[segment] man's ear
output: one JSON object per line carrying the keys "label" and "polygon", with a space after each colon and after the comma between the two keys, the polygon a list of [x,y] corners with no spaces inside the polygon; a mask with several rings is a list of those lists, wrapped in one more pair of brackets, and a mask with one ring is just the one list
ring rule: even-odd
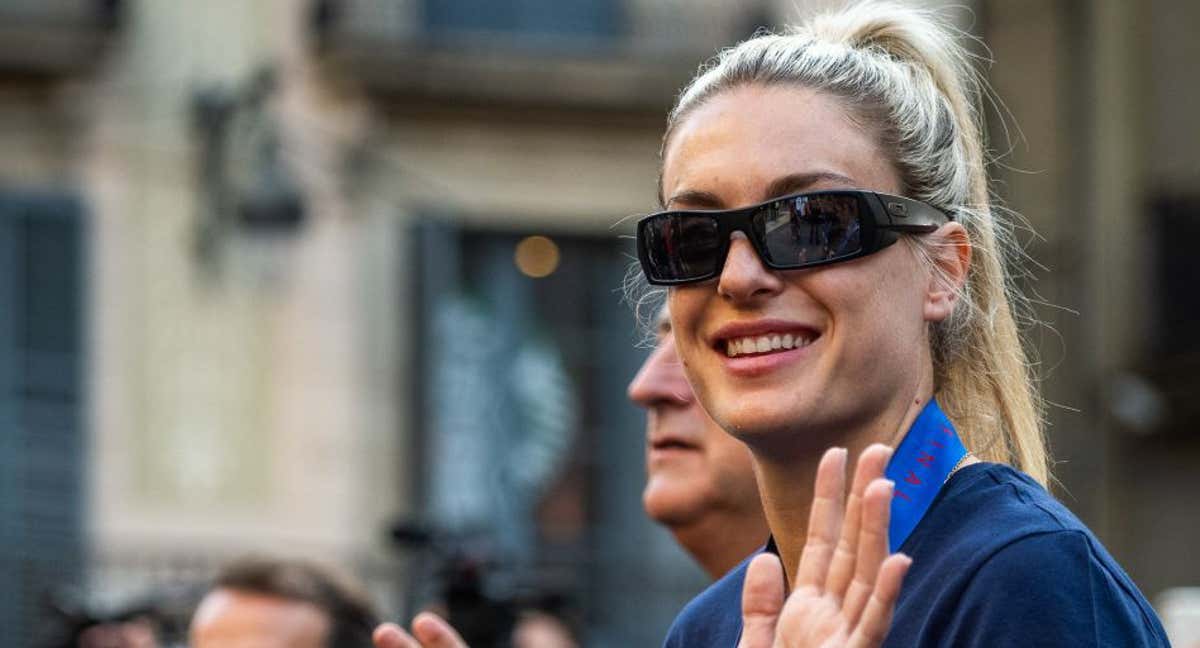
{"label": "man's ear", "polygon": [[924,306],[924,317],[927,322],[940,322],[949,317],[967,279],[972,251],[968,235],[964,227],[959,222],[949,222],[927,236],[931,247],[930,258],[933,264]]}

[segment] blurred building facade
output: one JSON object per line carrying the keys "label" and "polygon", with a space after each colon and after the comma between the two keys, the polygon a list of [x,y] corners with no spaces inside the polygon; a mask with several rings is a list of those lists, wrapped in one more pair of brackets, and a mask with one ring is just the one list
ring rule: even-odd
{"label": "blurred building facade", "polygon": [[[630,249],[618,220],[654,209],[660,129],[674,92],[714,49],[794,16],[793,3],[653,0],[350,0],[186,3],[0,0],[0,83],[0,313],[0,339],[3,567],[0,601],[11,602],[0,626],[30,636],[38,589],[62,583],[109,602],[170,580],[201,578],[228,557],[255,550],[314,556],[352,569],[368,580],[388,613],[406,612],[413,592],[445,576],[430,565],[463,558],[507,565],[483,585],[494,596],[518,598],[532,582],[567,600],[589,646],[653,645],[703,577],[641,513],[641,415],[624,401],[624,385],[640,361],[635,323],[619,292]],[[1200,529],[1189,498],[1200,482],[1196,368],[1197,266],[1180,242],[1200,226],[1200,125],[1190,118],[1200,98],[1188,25],[1200,24],[1199,11],[1183,0],[976,0],[961,24],[988,44],[997,63],[985,71],[1024,136],[992,124],[999,193],[1042,237],[1030,240],[1030,254],[1046,267],[1031,285],[1046,299],[1030,341],[1040,349],[1061,498],[1097,531],[1147,594],[1200,581],[1200,568],[1187,554]]]}

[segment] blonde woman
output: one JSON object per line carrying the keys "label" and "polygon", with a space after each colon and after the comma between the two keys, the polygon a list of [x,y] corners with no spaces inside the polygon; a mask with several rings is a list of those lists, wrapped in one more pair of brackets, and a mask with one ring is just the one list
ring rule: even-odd
{"label": "blonde woman", "polygon": [[[648,281],[667,287],[675,343],[695,393],[713,419],[750,448],[772,538],[765,550],[702,593],[678,617],[665,643],[686,648],[744,645],[1035,646],[1168,645],[1160,624],[1142,595],[1089,530],[1044,491],[1048,470],[1037,395],[1012,313],[1020,304],[1005,273],[1006,230],[990,205],[978,111],[979,89],[952,31],[926,13],[894,4],[864,3],[810,20],[787,34],[759,36],[722,53],[684,89],[670,117],[662,148],[661,211],[638,222],[638,255]],[[847,455],[860,457],[849,497],[844,494]]]}

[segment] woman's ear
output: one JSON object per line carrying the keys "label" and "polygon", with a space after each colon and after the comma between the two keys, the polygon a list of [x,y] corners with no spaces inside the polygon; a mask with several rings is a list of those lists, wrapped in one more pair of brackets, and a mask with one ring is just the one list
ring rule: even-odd
{"label": "woman's ear", "polygon": [[929,240],[931,249],[930,258],[934,266],[931,273],[924,306],[924,317],[927,322],[940,322],[949,317],[967,279],[971,258],[971,247],[968,235],[964,227],[959,222],[949,222],[930,235]]}

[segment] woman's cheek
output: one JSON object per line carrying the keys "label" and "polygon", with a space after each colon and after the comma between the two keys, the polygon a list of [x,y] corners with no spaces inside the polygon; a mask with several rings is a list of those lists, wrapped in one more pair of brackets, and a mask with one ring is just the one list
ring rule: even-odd
{"label": "woman's cheek", "polygon": [[700,310],[698,301],[689,289],[673,288],[670,293],[668,302],[672,326],[681,357],[694,355],[698,342],[698,337]]}

